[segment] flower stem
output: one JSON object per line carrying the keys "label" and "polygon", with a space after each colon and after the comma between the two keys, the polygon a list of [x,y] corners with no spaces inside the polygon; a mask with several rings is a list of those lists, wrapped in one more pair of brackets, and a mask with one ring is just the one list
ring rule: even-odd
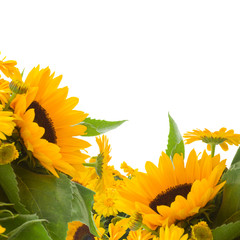
{"label": "flower stem", "polygon": [[82,163],[84,166],[89,167],[96,167],[96,162],[92,162],[94,163]]}
{"label": "flower stem", "polygon": [[12,94],[7,104],[5,105],[4,110],[8,110],[11,103],[16,96],[17,94],[16,93],[12,93]]}
{"label": "flower stem", "polygon": [[216,144],[212,143],[211,146],[211,157],[214,157]]}

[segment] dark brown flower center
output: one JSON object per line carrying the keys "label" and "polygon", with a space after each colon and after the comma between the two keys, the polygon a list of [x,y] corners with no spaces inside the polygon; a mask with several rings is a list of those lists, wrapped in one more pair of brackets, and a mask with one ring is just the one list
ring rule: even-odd
{"label": "dark brown flower center", "polygon": [[42,138],[46,139],[49,142],[53,143],[57,143],[57,138],[53,123],[47,112],[37,101],[33,101],[27,109],[32,109],[32,107],[35,111],[35,115],[34,122],[36,122],[39,126],[44,128],[45,130],[45,132]]}
{"label": "dark brown flower center", "polygon": [[79,227],[73,237],[73,240],[92,240],[92,239],[94,240],[94,235],[93,235],[89,232],[89,228],[85,225],[84,225],[80,227]]}
{"label": "dark brown flower center", "polygon": [[172,202],[174,202],[177,195],[180,195],[186,198],[188,194],[191,190],[192,184],[190,183],[186,183],[184,184],[178,185],[167,189],[167,190],[159,194],[150,202],[149,207],[158,213],[157,208],[157,206],[163,205],[170,206]]}

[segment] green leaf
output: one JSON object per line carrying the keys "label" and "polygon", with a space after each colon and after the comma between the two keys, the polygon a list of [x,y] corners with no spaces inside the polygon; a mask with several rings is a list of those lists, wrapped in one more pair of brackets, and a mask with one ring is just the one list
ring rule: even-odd
{"label": "green leaf", "polygon": [[80,124],[85,126],[87,127],[86,134],[82,136],[96,136],[105,133],[118,127],[127,120],[117,121],[113,121],[99,120],[88,118],[87,118],[82,122]]}
{"label": "green leaf", "polygon": [[50,237],[54,240],[65,240],[66,238],[68,227],[68,222],[71,222],[72,193],[71,183],[67,176],[63,174],[59,174],[59,178],[54,177],[56,176],[39,174],[29,171],[18,166],[13,166],[16,173],[19,185],[20,195],[21,200],[25,203],[27,209],[32,213],[36,213],[40,219],[45,219],[49,222],[43,224],[47,231]]}
{"label": "green leaf", "polygon": [[183,154],[183,158],[185,153],[185,152],[183,139],[177,126],[177,125],[173,119],[170,115],[171,114],[168,114],[169,118],[169,122],[170,128],[168,138],[168,142],[166,152],[167,155],[172,159],[175,153],[182,154]]}
{"label": "green leaf", "polygon": [[233,240],[240,236],[240,221],[237,221],[237,222],[226,224],[220,226],[212,230],[213,235],[213,239],[216,240]]}
{"label": "green leaf", "polygon": [[97,233],[95,224],[93,220],[92,214],[93,196],[95,193],[89,189],[84,187],[78,183],[72,182],[73,195],[72,210],[72,221],[79,221],[83,223],[89,227],[89,231],[95,236],[99,235]]}
{"label": "green leaf", "polygon": [[18,185],[16,178],[16,176],[10,164],[5,164],[7,165],[0,165],[0,184],[5,193],[8,198],[10,202],[14,204],[14,207],[17,212],[20,213],[24,214],[29,213],[22,203],[20,201]]}
{"label": "green leaf", "polygon": [[223,194],[222,203],[215,221],[217,225],[223,224],[224,223],[230,218],[234,215],[240,210],[240,165],[236,164],[225,173],[222,178],[222,181],[226,181],[226,182],[223,189]]}
{"label": "green leaf", "polygon": [[236,164],[240,162],[240,147],[239,147],[232,161],[231,165],[232,167],[235,163]]}
{"label": "green leaf", "polygon": [[[39,220],[36,214],[29,215],[31,214],[24,215],[22,214],[11,218],[6,218],[6,220],[1,219],[0,224],[4,227],[6,228],[6,232],[3,234],[7,235],[9,240],[30,240],[35,239],[48,240],[52,240],[48,235],[47,231],[46,231],[41,222],[45,220]],[[1,238],[0,236],[0,240],[5,239],[7,238]]]}

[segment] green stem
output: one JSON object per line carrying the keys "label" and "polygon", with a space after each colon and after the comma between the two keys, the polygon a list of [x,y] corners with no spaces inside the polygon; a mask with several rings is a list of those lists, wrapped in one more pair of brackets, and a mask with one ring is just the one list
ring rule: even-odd
{"label": "green stem", "polygon": [[90,167],[96,167],[96,162],[92,163],[81,163],[85,166]]}
{"label": "green stem", "polygon": [[5,105],[4,110],[8,110],[11,103],[16,96],[18,94],[14,93],[13,93],[10,98],[7,104]]}
{"label": "green stem", "polygon": [[147,226],[144,224],[143,223],[141,227],[150,232],[154,234],[154,235],[158,235],[157,232],[151,229]]}
{"label": "green stem", "polygon": [[211,157],[214,157],[216,144],[212,143],[211,146]]}

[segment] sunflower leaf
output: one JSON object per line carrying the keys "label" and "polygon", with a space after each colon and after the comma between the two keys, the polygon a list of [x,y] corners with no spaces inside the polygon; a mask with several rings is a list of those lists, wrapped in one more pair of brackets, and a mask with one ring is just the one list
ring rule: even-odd
{"label": "sunflower leaf", "polygon": [[231,166],[233,166],[235,164],[240,162],[240,147],[239,147],[232,161]]}
{"label": "sunflower leaf", "polygon": [[213,235],[213,239],[216,240],[220,240],[218,239],[225,240],[233,240],[240,236],[240,221],[237,221],[237,222],[226,224],[224,224],[212,230]]}
{"label": "sunflower leaf", "polygon": [[72,208],[72,196],[71,181],[63,174],[59,174],[59,178],[54,177],[56,176],[39,174],[29,171],[18,166],[13,166],[16,173],[19,185],[20,195],[21,200],[25,203],[27,209],[32,213],[36,213],[39,218],[48,220],[45,222],[43,224],[50,237],[54,240],[65,240],[66,238],[68,228],[68,224],[71,220],[71,213],[70,209]]}
{"label": "sunflower leaf", "polygon": [[230,218],[237,212],[240,211],[240,168],[239,164],[236,164],[231,168],[223,175],[222,180],[222,181],[226,181],[226,182],[223,189],[223,194],[222,203],[219,210],[217,217],[215,221],[217,225],[223,224],[225,222]]}
{"label": "sunflower leaf", "polygon": [[82,122],[80,124],[85,126],[87,127],[86,134],[82,136],[96,136],[105,133],[118,127],[127,120],[117,121],[112,121],[100,120],[88,118],[87,118]]}
{"label": "sunflower leaf", "polygon": [[[5,233],[3,234],[7,235],[9,240],[30,240],[34,239],[49,240],[53,240],[49,236],[45,228],[43,227],[42,222],[46,220],[39,219],[36,214],[20,214],[20,215],[12,217],[13,218],[1,218],[0,221],[1,225],[7,229]],[[5,238],[1,238],[0,236],[0,239],[7,239]]]}
{"label": "sunflower leaf", "polygon": [[5,164],[7,165],[0,165],[0,184],[10,202],[14,204],[14,207],[17,212],[20,213],[24,214],[29,213],[25,207],[20,201],[18,184],[16,178],[16,176],[10,164]]}
{"label": "sunflower leaf", "polygon": [[181,155],[182,153],[184,157],[184,154],[185,152],[183,139],[181,134],[176,123],[170,115],[169,113],[168,115],[169,119],[170,131],[169,129],[168,142],[166,152],[167,155],[172,159],[174,154],[177,153]]}
{"label": "sunflower leaf", "polygon": [[89,230],[93,235],[98,236],[95,224],[93,220],[92,214],[93,196],[95,193],[89,189],[84,187],[78,183],[72,182],[73,195],[72,214],[72,221],[79,221],[83,223],[89,227]]}

